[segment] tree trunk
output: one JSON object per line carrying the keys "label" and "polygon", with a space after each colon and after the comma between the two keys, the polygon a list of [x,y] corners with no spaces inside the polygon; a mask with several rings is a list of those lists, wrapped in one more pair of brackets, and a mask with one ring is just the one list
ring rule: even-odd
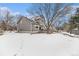
{"label": "tree trunk", "polygon": [[48,26],[47,29],[47,33],[50,34],[53,32],[50,26]]}

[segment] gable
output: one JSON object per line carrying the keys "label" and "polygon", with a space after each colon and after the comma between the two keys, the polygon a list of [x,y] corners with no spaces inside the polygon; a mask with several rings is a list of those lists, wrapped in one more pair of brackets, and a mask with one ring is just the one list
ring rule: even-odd
{"label": "gable", "polygon": [[26,17],[21,17],[17,23],[17,24],[22,23],[27,23],[25,22],[30,23],[31,23],[30,19],[29,19]]}
{"label": "gable", "polygon": [[24,18],[22,18],[19,23],[22,24],[30,24],[31,23],[28,19]]}

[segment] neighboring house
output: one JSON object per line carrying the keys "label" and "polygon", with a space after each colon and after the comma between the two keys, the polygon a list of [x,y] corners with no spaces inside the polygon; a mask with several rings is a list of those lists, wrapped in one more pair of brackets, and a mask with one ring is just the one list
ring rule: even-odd
{"label": "neighboring house", "polygon": [[72,31],[71,29],[70,33],[79,35],[79,8],[76,9],[76,14],[73,15],[71,19],[71,24],[73,28],[74,26],[74,30],[72,27]]}
{"label": "neighboring house", "polygon": [[72,32],[69,33],[79,35],[79,31],[78,28],[76,28],[70,31]]}

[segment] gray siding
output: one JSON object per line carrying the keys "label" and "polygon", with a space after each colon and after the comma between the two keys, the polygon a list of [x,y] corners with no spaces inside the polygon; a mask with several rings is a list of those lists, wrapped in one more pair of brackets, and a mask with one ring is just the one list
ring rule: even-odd
{"label": "gray siding", "polygon": [[[23,17],[17,25],[17,30],[20,31],[39,31],[39,25],[34,24],[29,20],[24,17]],[[36,28],[37,25],[38,28]]]}
{"label": "gray siding", "polygon": [[[39,25],[32,25],[32,31],[39,31]],[[38,27],[38,28],[37,29],[37,27]]]}
{"label": "gray siding", "polygon": [[30,21],[25,18],[21,18],[23,19],[17,24],[17,30],[26,31],[31,31],[32,29],[32,25]]}

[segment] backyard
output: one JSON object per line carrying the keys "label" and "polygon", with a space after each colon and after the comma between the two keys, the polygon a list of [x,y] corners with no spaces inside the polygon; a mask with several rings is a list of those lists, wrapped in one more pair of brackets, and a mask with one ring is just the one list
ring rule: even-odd
{"label": "backyard", "polygon": [[35,4],[29,3],[30,4],[25,3],[21,4],[23,3],[10,3],[12,4],[6,3],[4,3],[0,4],[0,56],[79,56],[79,7],[76,6],[79,6],[78,2],[77,4],[73,3],[74,4],[70,3],[71,4],[65,3],[33,3]]}
{"label": "backyard", "polygon": [[65,33],[63,34],[62,32],[60,33],[47,34],[41,33],[42,34],[37,34],[23,33],[8,32],[5,32],[4,34],[0,36],[0,56],[52,56],[63,55],[72,56],[79,55],[79,45],[78,47],[79,43],[79,38],[75,37],[74,38],[74,34],[73,37],[67,35],[63,35],[68,33]]}

